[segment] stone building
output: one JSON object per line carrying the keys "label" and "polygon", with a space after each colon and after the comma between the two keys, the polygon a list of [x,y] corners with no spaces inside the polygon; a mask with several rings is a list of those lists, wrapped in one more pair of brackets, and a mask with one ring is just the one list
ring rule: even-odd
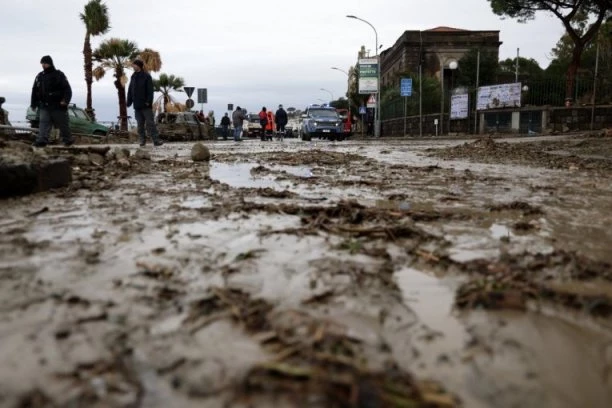
{"label": "stone building", "polygon": [[499,31],[472,31],[448,27],[437,27],[432,29],[421,31],[405,31],[395,44],[381,53],[382,68],[381,73],[381,80],[383,87],[390,86],[399,86],[400,79],[397,74],[409,72],[418,73],[419,63],[422,57],[423,65],[423,75],[440,78],[440,67],[444,67],[443,78],[450,78],[449,65],[452,61],[459,61],[470,49],[479,49],[484,52],[491,52],[498,56],[501,43],[499,39]]}

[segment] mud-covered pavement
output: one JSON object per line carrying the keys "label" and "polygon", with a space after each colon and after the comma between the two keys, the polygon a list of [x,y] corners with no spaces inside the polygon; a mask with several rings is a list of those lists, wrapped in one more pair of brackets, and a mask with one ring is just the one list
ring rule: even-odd
{"label": "mud-covered pavement", "polygon": [[612,138],[574,136],[499,140],[399,140],[339,142],[209,142],[213,156],[210,164],[190,161],[190,144],[170,144],[151,151],[151,160],[130,156],[129,162],[73,160],[74,181],[66,188],[0,202],[0,407],[452,407],[610,407],[612,399]]}

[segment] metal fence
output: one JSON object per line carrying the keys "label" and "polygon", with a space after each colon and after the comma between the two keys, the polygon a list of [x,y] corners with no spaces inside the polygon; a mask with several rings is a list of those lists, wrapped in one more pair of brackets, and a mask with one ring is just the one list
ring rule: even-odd
{"label": "metal fence", "polygon": [[[522,89],[521,106],[564,106],[566,97],[566,78],[543,77],[525,79],[521,80]],[[572,99],[574,104],[578,106],[585,106],[593,104],[593,95],[595,104],[600,105],[612,104],[612,73],[606,73],[600,75],[596,84],[592,77],[577,77],[575,83]],[[414,116],[419,114],[419,97],[418,90],[410,97],[397,96],[382,101],[381,107],[383,120],[389,120],[401,118],[405,116]],[[422,115],[439,113],[441,104],[440,86],[435,90],[430,90],[422,95]],[[471,117],[475,108],[476,89],[469,89],[469,102]],[[444,111],[449,113],[451,90],[445,88]],[[498,84],[502,82],[480,85],[482,86]]]}

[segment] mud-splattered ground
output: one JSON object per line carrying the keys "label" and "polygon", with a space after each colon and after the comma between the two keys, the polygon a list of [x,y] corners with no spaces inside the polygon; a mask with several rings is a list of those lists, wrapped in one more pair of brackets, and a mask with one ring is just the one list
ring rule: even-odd
{"label": "mud-splattered ground", "polygon": [[467,141],[401,140],[302,143],[298,141],[273,142],[209,143],[214,159],[208,164],[189,161],[190,144],[174,144],[151,150],[151,159],[131,156],[127,161],[73,156],[74,182],[63,189],[0,202],[0,407],[452,407],[610,407],[612,395],[612,138],[558,137]]}

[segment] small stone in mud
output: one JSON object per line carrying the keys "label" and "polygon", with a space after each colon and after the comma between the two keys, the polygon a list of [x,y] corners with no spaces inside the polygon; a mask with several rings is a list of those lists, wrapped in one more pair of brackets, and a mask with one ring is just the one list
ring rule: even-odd
{"label": "small stone in mud", "polygon": [[117,147],[117,148],[114,149],[114,154],[117,160],[123,159],[124,158],[126,159],[130,157],[130,151],[128,150],[130,149]]}
{"label": "small stone in mud", "polygon": [[192,147],[191,152],[191,157],[194,162],[209,161],[210,159],[210,153],[209,149],[203,144],[201,143],[197,143]]}
{"label": "small stone in mud", "polygon": [[104,164],[105,160],[103,156],[99,154],[95,153],[90,153],[88,156],[89,161],[93,164],[97,166],[101,166]]}
{"label": "small stone in mud", "polygon": [[82,153],[80,154],[75,156],[74,159],[74,164],[82,166],[85,166],[90,164],[90,161],[88,155],[84,153]]}
{"label": "small stone in mud", "polygon": [[132,165],[131,164],[127,158],[119,158],[117,161],[120,167],[124,168],[128,168]]}
{"label": "small stone in mud", "polygon": [[151,160],[151,156],[149,151],[141,148],[140,148],[138,149],[137,149],[134,155],[135,158],[141,160]]}

